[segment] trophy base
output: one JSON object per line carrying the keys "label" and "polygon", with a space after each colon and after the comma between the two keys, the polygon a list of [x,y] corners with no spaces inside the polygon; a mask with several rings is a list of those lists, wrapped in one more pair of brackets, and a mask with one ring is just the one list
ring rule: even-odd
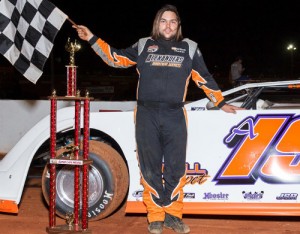
{"label": "trophy base", "polygon": [[46,229],[47,233],[52,234],[63,234],[78,233],[92,234],[91,230],[86,229],[82,229],[80,226],[76,225],[71,225],[73,226],[67,225],[57,225],[59,226],[51,227],[47,227]]}

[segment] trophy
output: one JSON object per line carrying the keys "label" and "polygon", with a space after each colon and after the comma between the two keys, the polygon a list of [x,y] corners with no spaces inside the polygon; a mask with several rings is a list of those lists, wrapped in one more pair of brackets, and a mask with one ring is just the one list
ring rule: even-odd
{"label": "trophy", "polygon": [[70,38],[68,38],[68,40],[65,46],[65,48],[70,54],[70,60],[69,65],[65,66],[67,67],[67,96],[73,97],[76,96],[76,89],[77,67],[75,64],[75,53],[80,50],[81,46],[76,40],[73,42],[70,41]]}
{"label": "trophy", "polygon": [[[54,89],[50,98],[51,102],[50,119],[50,145],[49,174],[49,225],[46,229],[48,234],[57,234],[78,233],[91,234],[91,230],[88,229],[88,197],[89,165],[93,163],[89,156],[89,128],[90,102],[93,98],[89,97],[89,93],[87,90],[84,98],[80,96],[80,91],[76,89],[76,80],[77,76],[76,71],[77,67],[75,64],[75,54],[81,47],[77,41],[71,42],[69,37],[65,47],[65,48],[70,54],[70,62],[67,66],[67,95],[62,97],[57,95]],[[56,165],[66,165],[73,166],[74,174],[74,205],[73,212],[68,212],[66,215],[66,225],[56,225],[56,179]],[[56,140],[57,128],[57,100],[67,100],[75,102],[74,115],[74,142],[57,150]]]}

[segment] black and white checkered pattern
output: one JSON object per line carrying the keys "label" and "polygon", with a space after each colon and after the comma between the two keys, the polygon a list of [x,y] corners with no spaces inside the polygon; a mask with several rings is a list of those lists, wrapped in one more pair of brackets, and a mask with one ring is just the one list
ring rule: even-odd
{"label": "black and white checkered pattern", "polygon": [[66,15],[50,2],[46,0],[0,0],[0,53],[4,55],[18,71],[22,73],[27,79],[34,83],[39,79],[43,72],[43,68],[52,49],[54,40],[60,28],[68,16]]}

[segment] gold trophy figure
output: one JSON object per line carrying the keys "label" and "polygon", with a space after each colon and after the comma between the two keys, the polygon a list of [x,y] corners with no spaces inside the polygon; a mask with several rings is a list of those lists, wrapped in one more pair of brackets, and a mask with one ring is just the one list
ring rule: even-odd
{"label": "gold trophy figure", "polygon": [[70,38],[68,38],[68,40],[65,46],[65,48],[70,54],[70,60],[69,65],[74,66],[75,66],[75,53],[81,49],[81,45],[76,41],[78,40],[76,40],[73,42],[70,41]]}

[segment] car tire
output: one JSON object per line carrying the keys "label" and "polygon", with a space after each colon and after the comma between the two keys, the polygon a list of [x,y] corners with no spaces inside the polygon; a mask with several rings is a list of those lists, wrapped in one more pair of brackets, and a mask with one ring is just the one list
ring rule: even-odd
{"label": "car tire", "polygon": [[[109,145],[102,142],[90,140],[89,145],[89,159],[93,160],[93,162],[89,167],[89,182],[88,215],[89,222],[105,218],[114,212],[120,205],[124,199],[127,193],[129,184],[129,178],[127,166],[120,154]],[[74,201],[74,167],[69,165],[56,165],[56,214],[62,218],[66,218],[66,214],[73,213]],[[46,165],[43,172],[42,179],[42,189],[43,195],[48,205],[49,205],[49,193],[50,189],[49,185],[50,177],[48,165]],[[59,154],[59,149],[56,153]]]}

